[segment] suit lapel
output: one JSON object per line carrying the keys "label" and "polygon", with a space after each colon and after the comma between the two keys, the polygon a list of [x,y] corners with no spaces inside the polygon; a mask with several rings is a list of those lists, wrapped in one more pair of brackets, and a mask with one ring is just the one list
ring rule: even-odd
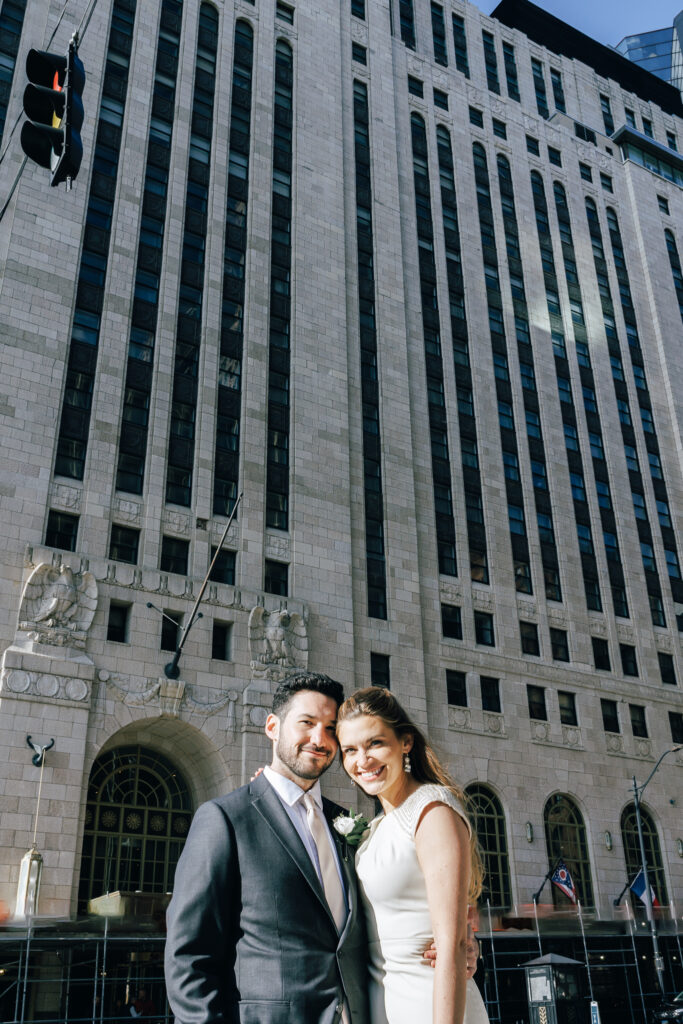
{"label": "suit lapel", "polygon": [[260,815],[289,855],[294,861],[310,886],[334,926],[334,922],[316,871],[306,850],[293,824],[275,791],[263,775],[249,785],[254,808]]}

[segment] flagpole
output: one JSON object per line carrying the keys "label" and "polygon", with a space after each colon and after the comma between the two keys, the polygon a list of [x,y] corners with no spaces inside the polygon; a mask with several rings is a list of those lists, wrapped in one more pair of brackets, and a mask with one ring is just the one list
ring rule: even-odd
{"label": "flagpole", "polygon": [[629,923],[629,930],[631,935],[634,960],[643,1015],[643,1022],[646,1022],[647,1016],[638,960],[634,931],[635,917],[631,915],[631,908],[628,899],[625,904]]}
{"label": "flagpole", "polygon": [[589,958],[587,947],[583,920],[581,902],[577,897],[577,903],[578,913],[586,963],[588,978],[590,997],[592,1003],[594,999],[591,972]]}
{"label": "flagpole", "polygon": [[533,896],[534,912],[536,928],[537,937],[539,949],[539,956],[542,956],[542,949],[539,926],[537,910],[537,896],[536,892]]}
{"label": "flagpole", "polygon": [[633,776],[634,804],[636,816],[641,862],[641,869],[643,873],[644,887],[643,894],[651,935],[654,957],[655,972],[661,995],[665,996],[664,977],[664,961],[660,952],[652,902],[652,895],[649,881],[645,848],[640,807],[640,794],[635,776]]}
{"label": "flagpole", "polygon": [[493,967],[494,985],[496,1004],[496,1014],[499,1019],[500,1017],[500,1005],[497,975],[497,971],[494,940],[493,934],[490,900],[487,896],[487,908],[491,949],[492,961]]}

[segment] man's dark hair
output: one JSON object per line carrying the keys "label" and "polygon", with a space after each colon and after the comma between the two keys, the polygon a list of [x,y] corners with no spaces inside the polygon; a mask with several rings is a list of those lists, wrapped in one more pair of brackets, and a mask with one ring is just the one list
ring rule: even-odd
{"label": "man's dark hair", "polygon": [[301,671],[290,675],[281,681],[274,694],[272,704],[272,713],[283,718],[283,710],[300,691],[312,691],[334,700],[339,707],[344,699],[344,693],[342,685],[325,674],[305,671]]}

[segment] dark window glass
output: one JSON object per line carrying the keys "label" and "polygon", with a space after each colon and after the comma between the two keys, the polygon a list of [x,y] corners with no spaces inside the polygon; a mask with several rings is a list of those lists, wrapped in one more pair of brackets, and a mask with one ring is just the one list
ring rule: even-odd
{"label": "dark window glass", "polygon": [[465,672],[453,670],[446,670],[447,691],[448,697],[448,704],[456,706],[467,707],[468,703],[467,697],[466,676]]}
{"label": "dark window glass", "polygon": [[413,76],[408,75],[408,90],[410,94],[423,98],[423,82]]}
{"label": "dark window glass", "polygon": [[433,99],[435,106],[445,110],[449,110],[449,104],[448,95],[441,90],[434,88],[433,91]]}
{"label": "dark window glass", "polygon": [[679,744],[683,743],[683,713],[668,711],[672,742]]}
{"label": "dark window glass", "polygon": [[265,562],[265,577],[264,588],[266,592],[282,596],[288,596],[288,564],[266,559]]}
{"label": "dark window glass", "polygon": [[600,171],[600,180],[601,186],[606,192],[613,193],[613,186],[612,177]]}
{"label": "dark window glass", "polygon": [[107,640],[111,642],[128,643],[128,635],[131,605],[112,601],[109,607],[109,611],[107,627]]}
{"label": "dark window glass", "polygon": [[447,638],[462,639],[461,607],[445,604],[441,604],[442,631],[443,636]]}
{"label": "dark window glass", "polygon": [[527,695],[529,715],[531,719],[547,721],[547,714],[545,696],[545,689],[539,686],[527,684]]}
{"label": "dark window glass", "polygon": [[550,628],[550,635],[552,654],[553,660],[569,662],[570,658],[569,656],[568,637],[565,630],[554,628]]}
{"label": "dark window glass", "polygon": [[187,575],[188,569],[189,545],[189,541],[173,537],[163,536],[161,549],[160,566],[161,571]]}
{"label": "dark window glass", "polygon": [[594,662],[596,670],[611,671],[611,664],[608,641],[602,638],[596,637],[591,637]]}
{"label": "dark window glass", "polygon": [[216,660],[222,660],[227,661],[231,660],[231,638],[232,624],[218,621],[214,621],[212,625],[212,652],[211,657]]}
{"label": "dark window glass", "polygon": [[648,733],[644,706],[639,705],[629,704],[629,709],[632,732],[635,737],[644,738],[648,738]]}
{"label": "dark window glass", "polygon": [[620,733],[620,726],[618,712],[618,706],[616,701],[609,699],[601,699],[601,707],[604,730],[607,732]]}
{"label": "dark window glass", "polygon": [[431,16],[433,37],[434,59],[436,63],[444,66],[448,66],[448,60],[446,44],[446,33],[443,7],[433,2],[431,4]]}
{"label": "dark window glass", "polygon": [[500,685],[498,678],[487,676],[481,676],[480,678],[482,709],[490,712],[501,713]]}
{"label": "dark window glass", "polygon": [[663,683],[670,685],[677,685],[677,681],[675,671],[674,660],[672,655],[664,652],[658,652],[658,658],[661,677]]}
{"label": "dark window glass", "polygon": [[482,30],[482,35],[484,50],[485,65],[487,78],[487,83],[489,90],[497,94],[500,94],[500,89],[497,66],[497,60],[494,36],[490,33]]}
{"label": "dark window glass", "polygon": [[366,48],[359,44],[354,42],[352,45],[352,59],[360,64],[367,65],[367,53]]}
{"label": "dark window glass", "polygon": [[531,62],[537,109],[541,117],[547,120],[550,114],[547,99],[546,87],[545,83],[543,65],[539,60],[531,57]]}
{"label": "dark window glass", "polygon": [[493,618],[492,614],[479,611],[475,611],[474,615],[475,635],[476,643],[481,645],[490,646],[495,646]]}
{"label": "dark window glass", "polygon": [[520,627],[521,645],[522,653],[536,656],[540,656],[540,649],[537,625],[534,623],[524,621],[520,621],[519,625]]}
{"label": "dark window glass", "polygon": [[180,632],[180,625],[182,618],[182,614],[164,610],[162,618],[160,650],[175,652],[178,644]]}
{"label": "dark window glass", "polygon": [[[236,552],[223,548],[222,549],[212,569],[209,577],[212,581],[231,585],[235,585]],[[216,552],[216,547],[211,546],[211,561],[214,557]]]}
{"label": "dark window glass", "polygon": [[548,145],[548,155],[550,163],[556,166],[562,166],[561,152],[557,149]]}
{"label": "dark window glass", "polygon": [[483,119],[483,115],[482,111],[471,106],[469,108],[469,119],[472,124],[478,127],[483,128],[484,123]]}
{"label": "dark window glass", "polygon": [[533,155],[540,156],[540,148],[538,139],[528,135],[526,137],[526,145],[528,152],[532,153]]}
{"label": "dark window glass", "polygon": [[78,527],[79,517],[67,513],[49,510],[45,539],[46,546],[53,547],[69,551],[75,551]]}
{"label": "dark window glass", "polygon": [[454,13],[452,19],[454,46],[457,70],[469,78],[469,68],[464,18]]}
{"label": "dark window glass", "polygon": [[592,180],[592,171],[590,167],[584,163],[579,162],[579,166],[581,177],[584,180],[591,182]]}
{"label": "dark window glass", "polygon": [[623,644],[619,644],[623,671],[624,675],[633,676],[638,677],[638,672],[636,654],[636,650],[633,645]]}
{"label": "dark window glass", "polygon": [[371,652],[371,683],[375,686],[380,686],[390,689],[390,656],[373,652]]}
{"label": "dark window glass", "polygon": [[558,698],[560,713],[560,720],[563,725],[574,726],[578,725],[575,694],[571,692],[563,691],[558,691]]}
{"label": "dark window glass", "polygon": [[[549,867],[552,869],[560,857],[564,860],[576,887],[578,896],[584,906],[592,906],[594,902],[586,830],[582,815],[576,804],[568,795],[556,793],[547,801],[544,813],[546,840]],[[556,886],[552,886],[552,897],[555,907],[569,907],[572,901]]]}
{"label": "dark window glass", "polygon": [[294,8],[289,5],[282,2],[282,0],[277,0],[276,5],[276,16],[282,20],[290,24],[294,24]]}
{"label": "dark window glass", "polygon": [[112,524],[111,530],[109,554],[109,558],[116,561],[126,562],[132,564],[137,564],[140,532],[135,529],[122,526],[116,524]]}
{"label": "dark window glass", "polygon": [[653,138],[653,129],[651,120],[644,117],[642,119],[643,131],[648,137]]}
{"label": "dark window glass", "polygon": [[610,136],[614,133],[615,127],[611,109],[610,99],[607,95],[600,94],[600,103],[602,112],[605,131],[606,135]]}
{"label": "dark window glass", "polygon": [[494,118],[492,120],[492,124],[494,135],[500,138],[507,139],[506,124]]}

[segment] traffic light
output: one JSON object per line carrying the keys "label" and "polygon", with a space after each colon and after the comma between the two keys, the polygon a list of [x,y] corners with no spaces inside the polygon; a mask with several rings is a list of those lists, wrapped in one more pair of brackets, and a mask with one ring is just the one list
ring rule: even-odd
{"label": "traffic light", "polygon": [[24,110],[29,120],[24,123],[21,133],[21,147],[28,158],[51,171],[50,186],[56,186],[68,179],[76,179],[84,152],[80,135],[84,113],[81,95],[85,84],[85,71],[77,53],[77,43],[72,38],[66,56],[31,49],[27,55],[26,68],[29,83],[26,87],[23,99]]}

